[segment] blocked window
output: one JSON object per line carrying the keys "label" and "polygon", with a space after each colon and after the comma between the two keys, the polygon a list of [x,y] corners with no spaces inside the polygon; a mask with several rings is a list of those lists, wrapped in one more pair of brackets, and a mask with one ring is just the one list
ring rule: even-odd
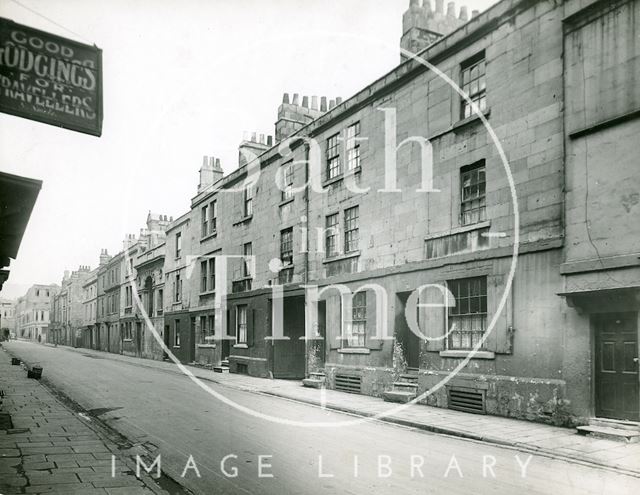
{"label": "blocked window", "polygon": [[484,160],[475,164],[468,166],[462,168],[460,177],[461,191],[461,211],[460,216],[462,225],[467,225],[480,222],[486,220],[486,169]]}
{"label": "blocked window", "polygon": [[455,305],[448,301],[448,336],[447,343],[448,349],[455,350],[460,349],[464,350],[473,349],[481,340],[486,330],[487,320],[487,280],[485,276],[447,281],[447,286],[455,299]]}
{"label": "blocked window", "polygon": [[[465,61],[461,66],[461,88],[468,95],[470,100],[477,105],[481,112],[486,111],[486,64],[484,50],[473,57]],[[463,97],[461,100],[461,119],[469,117],[474,113],[472,107]]]}

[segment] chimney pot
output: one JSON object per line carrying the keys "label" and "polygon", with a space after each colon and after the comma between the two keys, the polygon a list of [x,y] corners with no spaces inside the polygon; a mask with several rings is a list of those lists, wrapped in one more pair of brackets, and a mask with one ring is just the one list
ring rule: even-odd
{"label": "chimney pot", "polygon": [[461,6],[460,9],[459,19],[466,22],[467,20],[468,22],[468,7],[466,6]]}
{"label": "chimney pot", "polygon": [[455,2],[449,2],[447,5],[447,16],[450,17],[454,17],[455,19]]}
{"label": "chimney pot", "polygon": [[318,97],[316,96],[312,96],[311,101],[311,109],[316,110],[318,110]]}
{"label": "chimney pot", "polygon": [[326,96],[322,96],[320,100],[320,111],[325,112],[327,111],[327,98]]}
{"label": "chimney pot", "polygon": [[269,135],[267,137],[267,144],[270,148],[273,144],[273,136]]}
{"label": "chimney pot", "polygon": [[479,15],[479,10],[477,10],[473,9],[471,14],[471,18],[475,18],[476,17]]}
{"label": "chimney pot", "polygon": [[251,142],[257,142],[256,132],[252,132],[251,135]]}
{"label": "chimney pot", "polygon": [[423,9],[426,15],[431,15],[432,10],[430,0],[423,0]]}
{"label": "chimney pot", "polygon": [[298,93],[294,93],[293,95],[293,99],[292,104],[295,105],[299,105],[299,95]]}
{"label": "chimney pot", "polygon": [[443,14],[444,10],[444,0],[436,0],[436,13]]}
{"label": "chimney pot", "polygon": [[203,158],[203,167],[206,167],[208,162],[208,156],[204,155]]}
{"label": "chimney pot", "polygon": [[282,103],[287,104],[289,104],[289,95],[288,93],[284,93]]}
{"label": "chimney pot", "polygon": [[340,105],[342,102],[342,97],[337,97],[336,100],[336,106]]}
{"label": "chimney pot", "polygon": [[302,106],[305,108],[308,108],[309,106],[309,100],[308,96],[303,96],[302,102]]}
{"label": "chimney pot", "polygon": [[259,140],[260,144],[265,144],[265,136],[262,132],[259,136]]}
{"label": "chimney pot", "polygon": [[335,107],[335,100],[331,99],[329,102],[329,107],[327,108],[331,109]]}
{"label": "chimney pot", "polygon": [[[220,159],[218,158],[216,158],[215,161],[215,168],[217,169],[221,169]],[[165,218],[166,220],[166,217]]]}

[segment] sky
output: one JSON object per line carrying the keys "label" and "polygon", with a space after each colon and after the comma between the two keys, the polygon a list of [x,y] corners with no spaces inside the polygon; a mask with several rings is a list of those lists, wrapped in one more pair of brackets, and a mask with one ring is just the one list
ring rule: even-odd
{"label": "sky", "polygon": [[[273,135],[277,109],[285,92],[346,99],[399,64],[399,41],[402,29],[402,16],[410,0],[108,0],[0,0],[0,16],[41,30],[97,46],[103,50],[104,120],[100,138],[0,113],[0,171],[43,180],[43,186],[26,229],[17,259],[11,261],[10,274],[0,296],[15,299],[34,283],[60,283],[64,270],[75,270],[80,265],[96,266],[101,248],[117,254],[127,233],[139,234],[149,211],[177,218],[189,209],[190,200],[195,194],[203,155],[219,157],[226,174],[237,168],[238,145],[246,131]],[[483,11],[496,0],[467,0],[456,4]]]}

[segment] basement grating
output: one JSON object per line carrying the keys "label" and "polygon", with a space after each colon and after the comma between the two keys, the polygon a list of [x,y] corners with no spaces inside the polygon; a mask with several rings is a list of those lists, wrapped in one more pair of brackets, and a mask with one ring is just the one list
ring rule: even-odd
{"label": "basement grating", "polygon": [[335,389],[341,391],[352,393],[361,393],[361,383],[362,379],[361,376],[340,374],[335,374]]}
{"label": "basement grating", "polygon": [[485,394],[483,390],[479,390],[466,388],[448,387],[448,408],[454,410],[473,413],[484,414],[486,413],[485,404]]}

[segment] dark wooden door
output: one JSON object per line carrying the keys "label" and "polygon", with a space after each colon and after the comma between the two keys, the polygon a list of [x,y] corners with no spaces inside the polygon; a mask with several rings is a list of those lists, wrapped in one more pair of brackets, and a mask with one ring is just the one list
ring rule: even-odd
{"label": "dark wooden door", "polygon": [[395,321],[395,330],[397,339],[402,344],[403,352],[408,367],[417,369],[419,366],[420,344],[420,339],[409,327],[406,320],[405,311],[408,298],[410,294],[409,292],[397,293]]}
{"label": "dark wooden door", "polygon": [[305,334],[305,326],[304,297],[288,297],[284,299],[283,315],[284,319],[283,324],[283,334],[290,339],[286,340],[277,340],[273,341],[273,378],[303,379],[305,375],[305,362],[306,358],[305,349],[305,342],[302,338]]}
{"label": "dark wooden door", "polygon": [[189,362],[196,362],[196,318],[190,318],[190,329],[189,340],[188,345],[189,343]]}
{"label": "dark wooden door", "polygon": [[595,326],[596,338],[595,355],[596,417],[639,421],[638,350],[637,321],[637,313],[611,313],[595,316]]}
{"label": "dark wooden door", "polygon": [[142,330],[142,323],[140,322],[136,322],[136,351],[138,356],[142,356],[142,343],[143,339]]}

